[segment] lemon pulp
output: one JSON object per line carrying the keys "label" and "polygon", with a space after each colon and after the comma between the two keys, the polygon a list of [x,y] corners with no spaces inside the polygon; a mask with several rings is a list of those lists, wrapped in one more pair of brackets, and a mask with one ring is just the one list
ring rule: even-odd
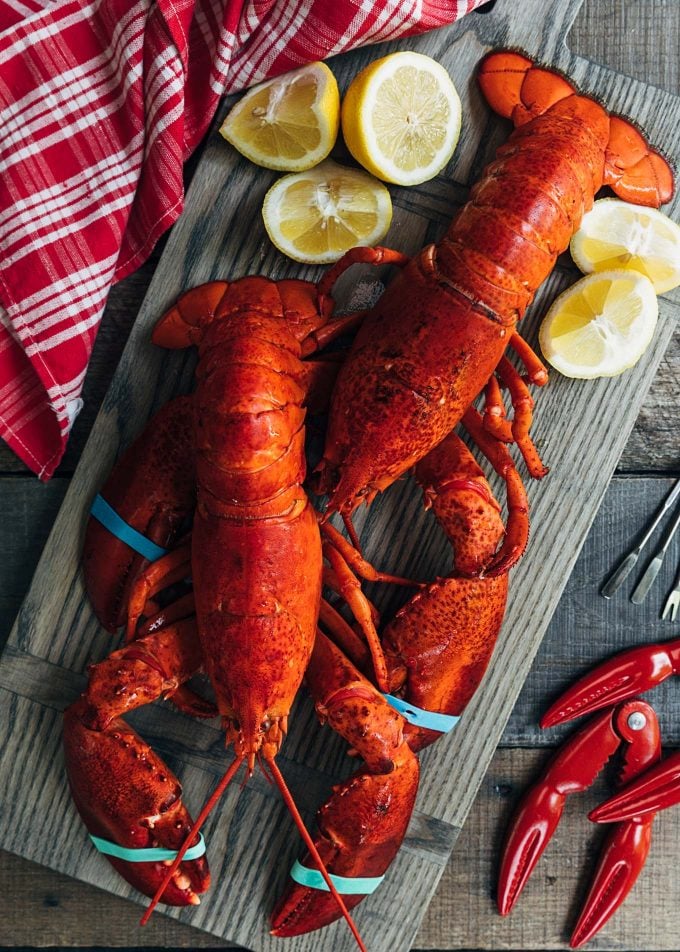
{"label": "lemon pulp", "polygon": [[319,61],[253,88],[231,110],[220,129],[221,134],[245,156],[259,165],[276,170],[293,171],[311,168],[327,156],[335,143],[339,126],[340,99],[337,84],[330,69]]}
{"label": "lemon pulp", "polygon": [[613,269],[633,270],[645,275],[651,280],[657,294],[663,293],[680,284],[680,227],[668,217],[656,209],[637,206],[617,199],[600,199],[584,217],[579,229],[572,238],[570,248],[574,261],[582,272],[588,273]]}
{"label": "lemon pulp", "polygon": [[372,245],[383,238],[389,227],[392,215],[390,195],[384,185],[364,172],[343,167],[332,161],[326,161],[312,170],[284,177],[274,184],[265,197],[263,208],[263,219],[270,238],[279,250],[296,260],[308,263],[329,263],[339,259],[344,252],[357,245]]}
{"label": "lemon pulp", "polygon": [[584,378],[617,375],[637,363],[651,341],[658,316],[658,304],[652,283],[643,275],[632,271],[615,270],[588,275],[558,297],[544,319],[539,334],[540,345],[544,355],[550,364],[566,376]]}

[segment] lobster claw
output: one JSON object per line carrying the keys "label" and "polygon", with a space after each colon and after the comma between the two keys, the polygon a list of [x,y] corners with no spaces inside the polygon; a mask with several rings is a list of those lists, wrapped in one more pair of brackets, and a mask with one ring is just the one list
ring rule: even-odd
{"label": "lobster claw", "polygon": [[[181,786],[167,766],[131,727],[119,718],[113,719],[105,730],[94,730],[87,725],[88,703],[81,699],[64,712],[64,749],[69,782],[76,807],[91,834],[132,851],[157,845],[172,850],[178,850],[192,830],[193,822],[181,799]],[[206,891],[211,883],[206,856],[183,862],[163,893],[163,902],[179,906],[199,904],[198,894]],[[128,882],[142,893],[152,897],[166,874],[165,861],[134,862],[108,855],[109,861]]]}
{"label": "lobster claw", "polygon": [[672,675],[680,673],[680,638],[666,643],[645,645],[624,651],[609,659],[575,682],[555,701],[542,717],[539,725],[544,729],[629,699],[656,686]]}
{"label": "lobster claw", "polygon": [[[635,700],[601,713],[562,746],[539,780],[524,798],[511,824],[501,866],[498,895],[498,908],[503,916],[510,912],[558,824],[567,795],[585,790],[594,780],[608,759],[622,744],[626,744],[624,778],[634,775],[658,758],[660,751],[658,722],[652,708],[643,701]],[[572,947],[580,946],[599,930],[627,896],[645,862],[649,846],[651,821],[637,819],[628,824],[621,824],[613,832],[600,859],[594,880],[572,938]]]}
{"label": "lobster claw", "polygon": [[590,818],[596,822],[614,822],[652,813],[680,803],[680,751],[666,758],[591,812]]}

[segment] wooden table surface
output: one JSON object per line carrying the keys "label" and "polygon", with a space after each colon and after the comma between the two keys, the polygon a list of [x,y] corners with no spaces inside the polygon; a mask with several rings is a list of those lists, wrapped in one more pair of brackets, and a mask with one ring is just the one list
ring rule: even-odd
{"label": "wooden table surface", "polygon": [[[627,645],[677,636],[679,626],[659,621],[660,606],[680,560],[680,541],[672,547],[656,586],[643,606],[633,607],[627,598],[633,584],[627,583],[616,598],[607,603],[596,593],[603,577],[638,532],[680,472],[679,424],[680,340],[676,335],[656,378],[514,712],[437,893],[427,913],[415,947],[419,949],[565,949],[601,837],[585,817],[606,791],[603,782],[568,804],[560,828],[513,915],[505,921],[496,914],[493,897],[498,850],[509,815],[527,781],[535,777],[551,746],[565,735],[553,730],[544,737],[536,726],[539,713],[561,688],[599,659]],[[158,251],[142,269],[112,290],[84,388],[85,408],[75,425],[67,455],[52,481],[44,487],[2,446],[0,452],[0,637],[3,641],[9,631],[157,261]],[[158,915],[144,931],[137,930],[138,909],[131,904],[0,851],[0,894],[3,898],[0,934],[1,947],[202,948],[221,946],[216,939]],[[575,52],[679,94],[678,41],[680,37],[680,3],[676,0],[586,0],[567,42]],[[604,950],[677,950],[680,924],[680,874],[675,860],[680,834],[680,811],[669,811],[658,818],[648,865],[627,904],[589,947]],[[652,695],[667,746],[680,746],[680,692],[670,683]],[[680,135],[666,146],[679,161]],[[569,504],[565,502],[564,519],[570,519]]]}

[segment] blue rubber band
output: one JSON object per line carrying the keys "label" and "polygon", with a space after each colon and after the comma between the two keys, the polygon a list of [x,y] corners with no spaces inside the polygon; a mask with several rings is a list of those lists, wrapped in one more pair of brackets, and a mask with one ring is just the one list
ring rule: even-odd
{"label": "blue rubber band", "polygon": [[387,694],[383,695],[391,707],[398,711],[409,723],[422,728],[436,731],[440,733],[447,733],[453,729],[460,720],[460,716],[432,712],[421,709],[401,698]]}
{"label": "blue rubber band", "polygon": [[125,522],[103,497],[99,494],[95,497],[90,511],[92,516],[115,536],[149,561],[157,560],[167,553],[167,550],[156,544]]}
{"label": "blue rubber band", "polygon": [[[329,874],[329,877],[340,894],[349,895],[368,895],[375,891],[383,880],[385,876],[371,877],[362,877],[350,878]],[[315,889],[329,892],[330,890],[320,871],[306,867],[296,860],[290,872],[291,878],[300,884]]]}
{"label": "blue rubber band", "polygon": [[[132,862],[153,862],[176,859],[177,851],[160,847],[138,848],[127,848],[108,840],[100,838],[90,834],[90,838],[99,852],[106,855]],[[206,845],[203,835],[199,833],[199,842],[188,849],[183,858],[187,861],[199,858],[206,853]]]}

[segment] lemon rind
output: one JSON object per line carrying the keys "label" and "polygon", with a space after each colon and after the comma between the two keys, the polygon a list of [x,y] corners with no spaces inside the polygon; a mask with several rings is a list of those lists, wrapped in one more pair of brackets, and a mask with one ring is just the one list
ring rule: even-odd
{"label": "lemon rind", "polygon": [[[669,261],[670,266],[675,269],[675,277],[671,277],[666,280],[655,280],[650,277],[656,293],[663,294],[680,285],[680,226],[668,216],[656,208],[635,205],[616,198],[609,197],[597,200],[590,211],[585,215],[580,227],[573,235],[570,242],[570,253],[576,265],[583,274],[602,273],[592,261],[583,254],[582,244],[585,239],[597,240],[595,236],[589,230],[589,216],[607,213],[618,206],[634,215],[638,213],[643,213],[660,222],[663,227],[676,236],[678,253],[677,261]],[[645,274],[634,267],[619,269],[629,272],[634,271]]]}
{"label": "lemon rind", "polygon": [[[317,95],[311,106],[311,110],[316,119],[321,136],[321,143],[318,148],[297,159],[280,159],[266,157],[260,152],[249,147],[248,142],[233,134],[232,128],[234,121],[247,105],[252,96],[263,89],[273,86],[285,80],[285,74],[252,87],[228,114],[219,129],[220,134],[241,154],[250,161],[259,166],[273,171],[294,172],[308,171],[323,161],[330,153],[337,139],[340,121],[340,96],[336,79],[329,67],[324,62],[314,62],[294,71],[298,76],[312,71],[322,78],[317,85]],[[333,116],[332,121],[328,121],[328,113],[332,110]]]}
{"label": "lemon rind", "polygon": [[[372,174],[384,181],[405,186],[421,184],[434,178],[449,162],[459,141],[462,123],[462,106],[460,97],[447,70],[432,58],[408,50],[388,56],[367,68],[369,73],[364,81],[358,76],[359,83],[352,94],[346,95],[343,110],[355,107],[358,99],[356,130],[358,141],[347,144],[354,157]],[[393,75],[398,69],[408,65],[413,65],[438,77],[440,86],[448,91],[448,97],[454,112],[445,142],[430,165],[419,168],[413,175],[406,175],[404,170],[386,156],[379,147],[375,139],[366,135],[366,130],[372,128],[370,117],[375,101],[378,87]]]}
{"label": "lemon rind", "polygon": [[[588,379],[607,378],[617,376],[636,365],[645,353],[653,339],[658,319],[658,300],[652,282],[644,275],[631,269],[616,269],[605,271],[589,273],[561,293],[555,300],[545,315],[539,330],[539,344],[544,357],[549,364],[562,375],[572,379]],[[634,283],[634,289],[642,300],[645,319],[640,321],[646,333],[637,343],[635,351],[631,351],[627,358],[616,363],[611,359],[587,370],[581,365],[570,362],[555,351],[548,335],[552,323],[569,298],[579,293],[585,282],[596,280],[615,280],[625,279]]]}

